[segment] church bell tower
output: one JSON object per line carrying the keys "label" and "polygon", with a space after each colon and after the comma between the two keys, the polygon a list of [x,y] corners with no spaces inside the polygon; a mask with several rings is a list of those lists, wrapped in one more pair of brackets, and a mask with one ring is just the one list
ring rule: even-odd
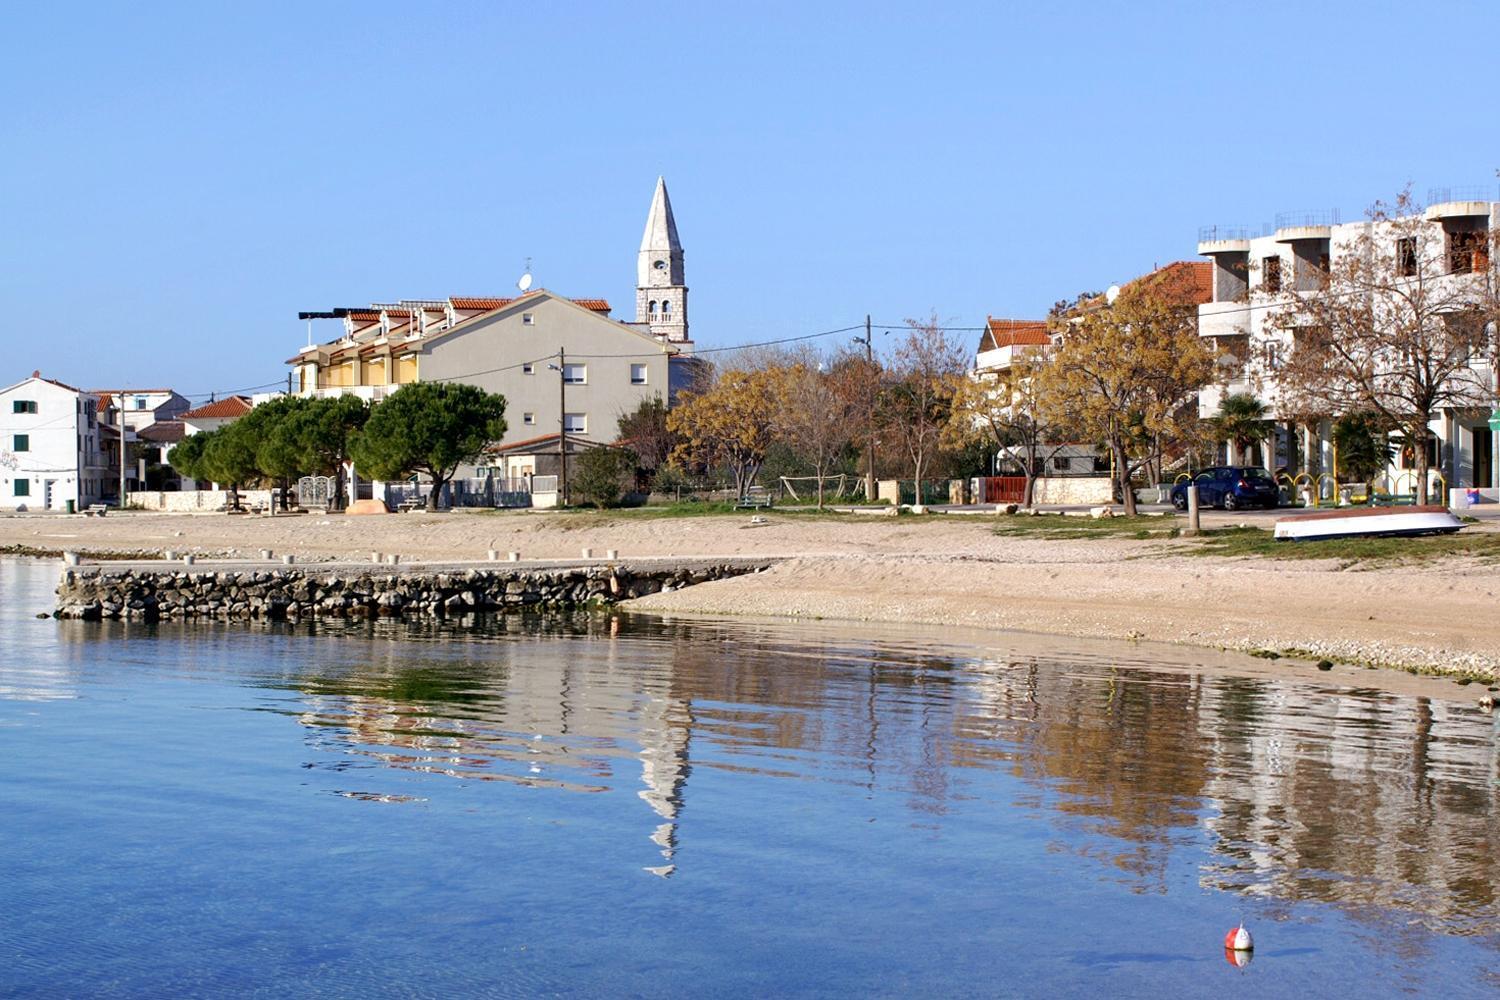
{"label": "church bell tower", "polygon": [[648,324],[652,334],[670,343],[689,341],[684,272],[683,253],[664,180],[659,176],[648,216],[638,258],[637,322]]}

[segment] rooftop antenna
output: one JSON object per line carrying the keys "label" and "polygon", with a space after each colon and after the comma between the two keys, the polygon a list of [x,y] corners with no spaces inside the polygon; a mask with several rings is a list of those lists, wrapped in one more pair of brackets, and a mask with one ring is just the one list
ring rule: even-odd
{"label": "rooftop antenna", "polygon": [[532,261],[530,257],[527,257],[525,270],[517,282],[517,286],[521,293],[526,293],[532,285],[533,277],[531,273]]}

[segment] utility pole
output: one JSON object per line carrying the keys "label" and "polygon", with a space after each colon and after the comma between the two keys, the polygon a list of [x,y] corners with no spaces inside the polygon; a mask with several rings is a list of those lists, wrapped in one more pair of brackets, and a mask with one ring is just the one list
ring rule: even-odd
{"label": "utility pole", "polygon": [[127,475],[126,452],[126,429],[124,413],[124,400],[122,392],[116,392],[114,398],[117,408],[120,440],[119,503],[119,510],[124,511],[126,504],[126,479]]}
{"label": "utility pole", "polygon": [[566,376],[565,353],[564,348],[560,347],[558,354],[559,390],[560,407],[559,422],[560,431],[559,436],[560,473],[558,488],[559,506],[567,506],[567,465]]}
{"label": "utility pole", "polygon": [[867,314],[865,325],[865,334],[863,338],[855,337],[853,342],[861,344],[865,347],[869,374],[871,381],[866,388],[866,413],[868,456],[865,486],[867,502],[874,502],[876,497],[875,488],[875,464],[874,385],[874,371],[871,317]]}

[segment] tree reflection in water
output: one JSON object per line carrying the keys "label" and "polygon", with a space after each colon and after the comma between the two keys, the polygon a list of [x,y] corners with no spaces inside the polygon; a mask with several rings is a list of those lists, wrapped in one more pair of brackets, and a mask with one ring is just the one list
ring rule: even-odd
{"label": "tree reflection in water", "polygon": [[358,659],[265,681],[300,692],[298,717],[318,752],[312,767],[388,767],[458,778],[582,792],[634,791],[647,807],[641,824],[656,859],[641,867],[666,878],[685,862],[682,829],[692,775],[702,769],[804,783],[810,800],[826,782],[904,791],[910,806],[939,830],[946,814],[975,797],[968,775],[994,769],[1015,778],[1016,797],[993,807],[1051,824],[1053,851],[1084,857],[1137,892],[1165,893],[1176,849],[1195,844],[1210,852],[1198,871],[1201,886],[1275,900],[1321,900],[1375,920],[1383,908],[1399,908],[1427,928],[1451,934],[1488,934],[1497,919],[1497,764],[1490,722],[1466,707],[1381,693],[1150,669],[1144,662],[1103,662],[1075,654],[989,658],[955,646],[917,656],[893,639],[859,639],[835,630],[764,630],[752,624],[578,614],[428,622],[301,626],[320,650],[362,639]]}

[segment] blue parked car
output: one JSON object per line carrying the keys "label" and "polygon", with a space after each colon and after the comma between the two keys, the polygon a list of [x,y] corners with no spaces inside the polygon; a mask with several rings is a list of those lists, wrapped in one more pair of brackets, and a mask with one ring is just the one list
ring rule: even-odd
{"label": "blue parked car", "polygon": [[[1192,478],[1198,489],[1200,507],[1220,507],[1231,510],[1254,506],[1273,508],[1279,505],[1279,488],[1270,473],[1259,467],[1213,467],[1196,472]],[[1173,487],[1170,495],[1173,506],[1179,510],[1187,510],[1187,480]]]}

